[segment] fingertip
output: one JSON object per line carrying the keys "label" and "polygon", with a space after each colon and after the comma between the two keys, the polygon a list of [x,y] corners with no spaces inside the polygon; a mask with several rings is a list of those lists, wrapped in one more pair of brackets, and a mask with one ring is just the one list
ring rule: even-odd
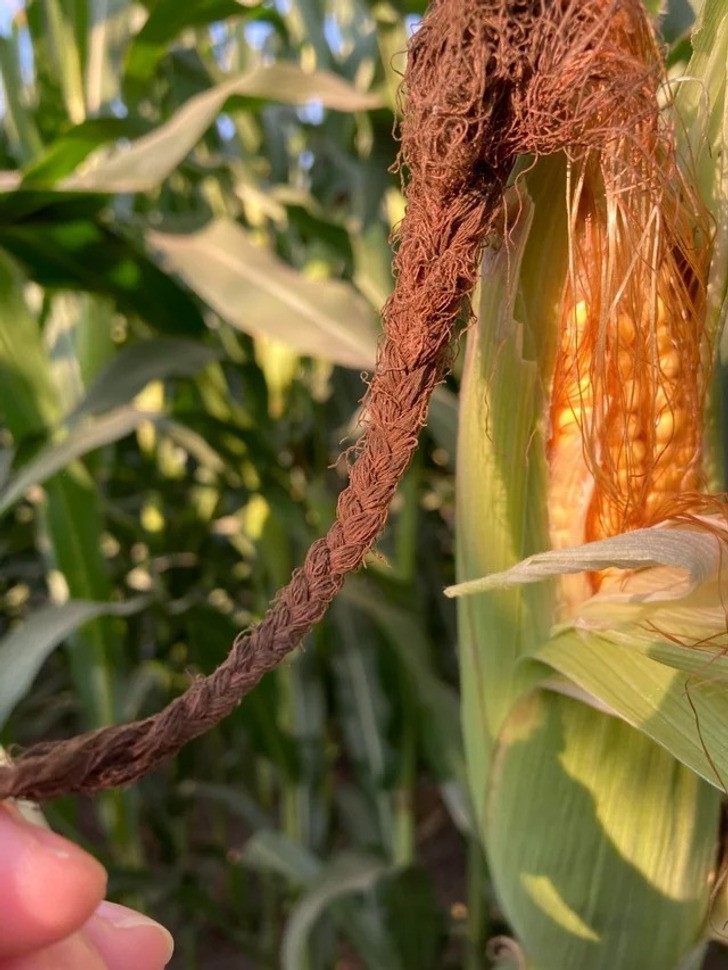
{"label": "fingertip", "polygon": [[3,875],[0,885],[0,955],[23,953],[32,948],[42,948],[69,935],[84,924],[105,894],[107,877],[104,869],[92,856],[62,837],[25,821],[15,809],[4,806],[0,812],[0,871]]}

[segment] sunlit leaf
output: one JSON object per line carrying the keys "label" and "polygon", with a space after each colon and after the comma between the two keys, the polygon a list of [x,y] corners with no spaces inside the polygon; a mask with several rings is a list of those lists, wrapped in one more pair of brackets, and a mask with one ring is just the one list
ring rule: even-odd
{"label": "sunlit leaf", "polygon": [[156,186],[168,176],[186,156],[207,130],[230,98],[262,99],[300,105],[315,101],[328,108],[346,112],[371,110],[382,106],[380,96],[361,92],[334,74],[322,72],[307,73],[295,64],[280,62],[269,66],[261,66],[246,74],[235,76],[192,98],[175,113],[171,119],[149,134],[135,141],[130,148],[121,149],[87,173],[70,178],[65,183],[66,188],[106,192],[141,192]]}
{"label": "sunlit leaf", "polygon": [[651,659],[628,644],[605,635],[569,631],[552,639],[536,652],[535,658],[559,671],[602,704],[666,749],[676,758],[713,785],[723,790],[728,779],[728,754],[725,743],[725,725],[728,721],[728,696],[723,687]]}
{"label": "sunlit leaf", "polygon": [[375,313],[350,284],[333,280],[312,280],[295,271],[267,250],[253,244],[243,229],[232,221],[221,219],[212,222],[200,232],[183,235],[150,233],[149,243],[161,253],[164,266],[181,277],[189,287],[226,320],[247,333],[272,337],[285,343],[302,354],[324,358],[347,367],[370,368],[375,363],[377,338]]}
{"label": "sunlit leaf", "polygon": [[642,734],[618,719],[563,696],[538,691],[513,707],[497,743],[488,802],[489,858],[502,906],[526,954],[534,954],[533,966],[543,970],[562,970],[566,967],[613,970],[615,966],[656,970],[675,967],[699,945],[709,897],[721,796]]}

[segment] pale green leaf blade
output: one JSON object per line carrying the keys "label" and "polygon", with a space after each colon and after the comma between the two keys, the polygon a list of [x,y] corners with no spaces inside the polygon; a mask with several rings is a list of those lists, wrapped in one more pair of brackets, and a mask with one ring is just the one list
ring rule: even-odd
{"label": "pale green leaf blade", "polygon": [[304,355],[323,358],[344,366],[359,369],[373,367],[376,358],[377,336],[375,312],[349,283],[333,280],[311,280],[298,273],[267,250],[253,244],[243,229],[231,220],[217,219],[198,233],[188,235],[150,234],[150,242],[161,254],[167,269],[176,273],[224,319],[247,333],[267,336],[283,342]]}
{"label": "pale green leaf blade", "polygon": [[67,418],[67,422],[74,423],[87,416],[105,412],[129,403],[149,382],[173,377],[192,376],[209,364],[219,359],[222,355],[220,350],[195,341],[169,337],[161,337],[135,343],[121,349],[99,373],[84,398]]}
{"label": "pale green leaf blade", "polygon": [[383,102],[378,95],[361,92],[337,75],[326,71],[306,72],[294,63],[279,62],[269,65],[262,65],[244,74],[234,76],[208,90],[189,99],[168,121],[152,132],[138,139],[128,149],[120,149],[86,173],[73,176],[63,183],[67,189],[108,192],[144,192],[158,185],[178,166],[213,123],[229,98],[234,96],[269,100],[295,105],[317,100],[323,107],[345,112],[367,111],[381,107]]}
{"label": "pale green leaf blade", "polygon": [[119,440],[131,433],[145,420],[155,420],[157,415],[129,407],[122,407],[110,413],[77,426],[60,441],[47,445],[8,481],[0,493],[0,514],[4,513],[13,503],[19,500],[32,485],[41,484],[74,460],[100,447]]}
{"label": "pale green leaf blade", "polygon": [[327,865],[320,878],[305,893],[293,909],[283,937],[281,956],[282,970],[297,970],[304,965],[310,936],[318,920],[331,905],[354,894],[371,890],[382,877],[392,869],[380,859],[342,853]]}
{"label": "pale green leaf blade", "polygon": [[102,616],[128,616],[142,609],[148,601],[146,597],[138,597],[125,603],[102,603],[74,600],[58,605],[50,605],[36,611],[0,640],[0,721],[0,727],[5,723],[15,705],[28,691],[38,671],[54,648],[85,623]]}

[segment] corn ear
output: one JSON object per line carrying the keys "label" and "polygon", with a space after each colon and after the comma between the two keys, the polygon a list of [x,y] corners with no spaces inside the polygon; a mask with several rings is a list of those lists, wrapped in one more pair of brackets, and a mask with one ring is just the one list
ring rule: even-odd
{"label": "corn ear", "polygon": [[[538,685],[570,689],[594,703],[599,675],[628,701],[641,697],[638,675],[626,693],[615,655],[600,664],[597,645],[591,680],[581,676],[575,664],[560,684],[553,675],[561,666],[550,632],[555,593],[548,581],[459,599],[464,731],[472,796],[498,896],[532,970],[662,969],[679,966],[699,945],[705,931],[717,841],[720,793],[656,744],[652,738],[616,718]],[[538,434],[538,366],[525,355],[536,348],[525,324],[513,320],[517,299],[526,320],[535,305],[507,285],[535,237],[533,204],[521,194],[521,224],[510,232],[512,250],[488,256],[478,315],[487,325],[470,332],[462,394],[458,479],[459,575],[475,576],[512,566],[545,539],[543,444]],[[672,733],[691,749],[686,759],[710,772],[684,697],[684,678],[674,669],[630,653],[631,660],[656,667],[666,685],[661,693],[645,674],[642,687],[658,704],[640,709],[643,722],[658,721],[659,701],[673,686]],[[589,669],[590,653],[576,636],[570,654]],[[716,715],[707,724],[711,741],[719,728]],[[655,925],[668,928],[655,943]],[[511,390],[519,387],[517,408]]]}
{"label": "corn ear", "polygon": [[[557,351],[560,305],[570,252],[564,201],[568,193],[564,159],[542,159],[516,182],[503,239],[486,257],[478,313],[482,325],[470,332],[461,398],[457,496],[459,608],[464,729],[468,771],[476,818],[502,908],[515,932],[528,970],[674,970],[698,966],[711,929],[710,908],[717,875],[721,795],[728,781],[725,600],[726,515],[717,501],[668,525],[628,532],[606,531],[601,543],[536,557],[549,549],[547,393]],[[728,284],[728,124],[725,110],[728,12],[723,0],[706,0],[696,29],[694,57],[676,88],[684,156],[694,163],[697,190],[710,210],[712,253],[704,311],[705,340],[714,344],[723,325]],[[590,576],[612,566],[573,613],[564,614],[559,593],[564,572]],[[714,455],[707,454],[708,471],[716,479]],[[653,403],[650,420],[660,416]]]}

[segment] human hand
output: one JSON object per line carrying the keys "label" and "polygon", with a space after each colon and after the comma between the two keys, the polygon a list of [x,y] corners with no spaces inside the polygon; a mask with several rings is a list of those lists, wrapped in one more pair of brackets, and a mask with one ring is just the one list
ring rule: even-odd
{"label": "human hand", "polygon": [[107,879],[105,870],[92,856],[62,837],[27,821],[15,806],[4,802],[0,806],[0,970],[158,970],[162,970],[171,957],[173,946],[171,935],[162,926],[125,907],[103,901]]}

